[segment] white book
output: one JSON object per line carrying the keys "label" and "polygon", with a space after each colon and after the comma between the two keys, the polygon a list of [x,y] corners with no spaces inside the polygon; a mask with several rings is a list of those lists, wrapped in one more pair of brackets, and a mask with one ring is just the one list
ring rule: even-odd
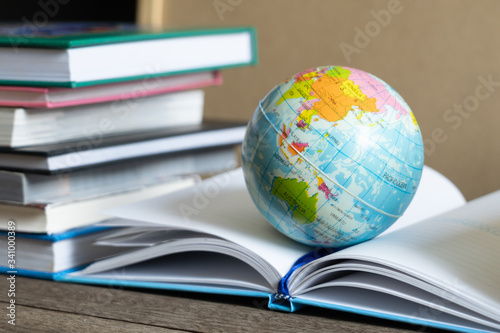
{"label": "white book", "polygon": [[500,265],[499,246],[500,224],[499,191],[466,204],[458,189],[437,172],[425,166],[420,188],[402,220],[396,222],[394,229],[371,240],[333,253],[299,244],[275,230],[255,208],[247,191],[241,170],[223,174],[176,193],[108,210],[107,214],[126,219],[113,224],[131,228],[98,239],[95,246],[137,247],[134,251],[99,261],[80,271],[59,276],[59,280],[85,283],[220,293],[269,298],[269,308],[294,311],[303,306],[318,306],[422,325],[464,332],[496,332],[500,330]]}
{"label": "white book", "polygon": [[202,124],[204,95],[203,90],[193,90],[131,99],[100,103],[71,106],[48,109],[44,108],[30,108],[0,107],[0,146],[9,147],[15,147],[39,145],[75,140],[98,142],[104,137],[114,135],[169,128],[180,126],[197,125]]}
{"label": "white book", "polygon": [[238,158],[234,146],[224,146],[200,151],[174,154],[126,160],[119,163],[113,163],[55,174],[42,174],[27,172],[17,172],[0,170],[0,202],[6,202],[26,205],[27,204],[53,202],[64,202],[78,200],[135,189],[165,181],[180,176],[194,174],[207,174],[221,172],[227,170],[238,163]]}
{"label": "white book", "polygon": [[0,168],[5,170],[52,174],[72,171],[95,166],[135,159],[164,155],[180,154],[241,144],[246,130],[246,124],[238,123],[226,123],[218,121],[206,121],[201,124],[192,126],[178,126],[157,130],[153,130],[101,137],[94,137],[68,142],[61,142],[53,144],[16,148],[0,148]]}
{"label": "white book", "polygon": [[247,27],[192,30],[178,30],[156,31],[118,24],[86,23],[54,23],[32,30],[20,25],[3,25],[0,29],[0,82],[7,85],[77,87],[172,75],[250,65],[257,63],[256,36],[254,29]]}
{"label": "white book", "polygon": [[0,218],[2,230],[8,230],[8,222],[14,223],[16,232],[31,233],[42,233],[51,234],[64,232],[74,228],[91,225],[111,218],[113,217],[102,213],[102,211],[116,206],[135,202],[148,199],[178,190],[191,185],[197,181],[199,177],[193,176],[176,178],[150,185],[109,194],[105,194],[88,198],[78,200],[40,203],[35,203],[24,205],[8,203],[0,203]]}

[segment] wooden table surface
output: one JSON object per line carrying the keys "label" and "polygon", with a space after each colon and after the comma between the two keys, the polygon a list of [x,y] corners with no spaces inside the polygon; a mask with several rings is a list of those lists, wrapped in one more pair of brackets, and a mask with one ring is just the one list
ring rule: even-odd
{"label": "wooden table surface", "polygon": [[5,276],[1,276],[0,291],[0,306],[2,313],[0,327],[0,332],[253,332],[361,332],[365,333],[376,332],[386,333],[393,332],[446,332],[432,329],[317,308],[304,309],[296,313],[282,313],[266,309],[266,302],[262,299],[189,293],[113,288],[73,284],[17,277],[15,294],[16,314],[15,327],[7,323],[7,312],[9,284]]}

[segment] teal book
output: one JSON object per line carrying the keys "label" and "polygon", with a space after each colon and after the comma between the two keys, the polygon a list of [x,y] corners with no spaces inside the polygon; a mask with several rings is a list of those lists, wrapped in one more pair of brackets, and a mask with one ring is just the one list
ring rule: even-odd
{"label": "teal book", "polygon": [[82,23],[73,22],[48,24],[42,27],[33,27],[10,25],[0,25],[0,84],[7,85],[69,87],[78,87],[132,80],[139,80],[165,76],[251,65],[257,64],[257,46],[255,29],[248,27],[220,28],[158,31],[149,30],[132,25],[120,24]]}
{"label": "teal book", "polygon": [[[81,268],[86,265],[97,260],[132,250],[123,248],[101,246],[101,247],[92,246],[96,239],[113,234],[123,229],[97,225],[93,225],[75,228],[66,231],[51,234],[41,233],[29,233],[15,232],[15,221],[10,221],[11,230],[0,231],[0,247],[1,263],[0,272],[11,275],[12,274],[44,279],[55,279],[59,275],[63,275]],[[73,251],[77,248],[83,251]]]}
{"label": "teal book", "polygon": [[[414,199],[402,217],[381,235],[373,239],[347,248],[334,250],[313,248],[295,242],[279,232],[260,214],[250,198],[241,168],[222,174],[175,193],[109,210],[105,213],[122,218],[107,225],[126,229],[96,240],[96,246],[135,247],[133,251],[97,261],[82,269],[53,276],[58,281],[101,285],[225,294],[267,299],[270,309],[293,312],[305,307],[320,307],[409,323],[420,328],[431,327],[461,332],[498,332],[500,328],[500,265],[498,241],[500,226],[499,191],[467,203],[453,184],[434,170],[424,167],[421,183]],[[276,199],[276,204],[287,204]]]}

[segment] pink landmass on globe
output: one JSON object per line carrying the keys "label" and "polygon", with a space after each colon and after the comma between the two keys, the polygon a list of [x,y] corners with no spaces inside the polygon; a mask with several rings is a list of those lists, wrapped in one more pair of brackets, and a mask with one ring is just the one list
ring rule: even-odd
{"label": "pink landmass on globe", "polygon": [[401,105],[394,95],[390,93],[391,88],[382,85],[382,83],[378,81],[369,74],[365,72],[346,67],[343,67],[352,71],[349,77],[350,81],[351,80],[357,85],[361,88],[362,92],[369,98],[375,97],[376,101],[376,107],[383,113],[387,111],[385,106],[388,105],[392,106],[395,110],[399,111],[403,115],[409,115],[408,110],[406,106]]}
{"label": "pink landmass on globe", "polygon": [[325,183],[323,181],[318,187],[318,189],[324,192],[326,199],[333,196],[333,195]]}

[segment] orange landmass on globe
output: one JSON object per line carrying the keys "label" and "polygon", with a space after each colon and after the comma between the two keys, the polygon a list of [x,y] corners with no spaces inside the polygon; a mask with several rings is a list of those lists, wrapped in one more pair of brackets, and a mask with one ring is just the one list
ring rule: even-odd
{"label": "orange landmass on globe", "polygon": [[291,142],[288,148],[288,150],[292,155],[293,156],[298,155],[296,154],[301,153],[303,152],[305,148],[309,146],[308,143],[303,143],[292,141],[294,142]]}
{"label": "orange landmass on globe", "polygon": [[[293,85],[276,104],[278,105],[287,99],[300,98],[304,99],[300,113],[299,118],[309,126],[314,115],[334,123],[345,118],[354,107],[358,107],[362,112],[378,112],[375,98],[368,98],[352,80],[347,79],[348,75],[334,76],[330,76],[326,73],[319,73],[311,72],[299,77],[296,77]],[[313,99],[317,100],[309,106],[306,102]],[[315,79],[316,78],[319,74],[319,78]]]}
{"label": "orange landmass on globe", "polygon": [[285,125],[283,125],[282,132],[280,136],[279,137],[279,143],[280,147],[285,139],[289,144],[287,149],[291,154],[293,156],[303,152],[305,148],[309,146],[308,143],[294,142],[296,141],[289,143],[287,139],[290,131],[289,129],[287,130]]}
{"label": "orange landmass on globe", "polygon": [[311,84],[311,88],[317,93],[316,96],[321,96],[320,100],[313,104],[311,110],[316,110],[319,117],[331,122],[336,122],[345,118],[350,110],[357,106],[361,110],[365,112],[378,112],[375,102],[375,98],[367,98],[355,84],[351,80],[335,77],[323,76]]}
{"label": "orange landmass on globe", "polygon": [[284,140],[288,137],[288,133],[285,125],[283,124],[282,132],[280,136],[279,134],[279,146],[282,146],[283,140]]}

